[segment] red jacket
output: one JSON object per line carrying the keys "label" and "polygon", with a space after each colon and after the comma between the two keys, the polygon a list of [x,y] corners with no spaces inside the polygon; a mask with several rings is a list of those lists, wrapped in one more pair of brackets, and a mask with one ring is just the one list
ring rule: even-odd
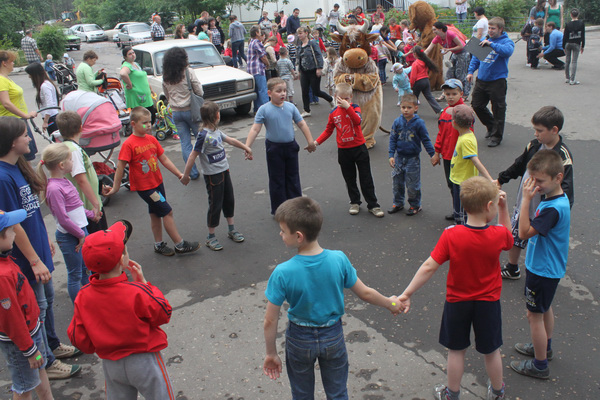
{"label": "red jacket", "polygon": [[36,353],[38,349],[32,338],[33,335],[40,329],[41,325],[39,318],[39,309],[35,295],[27,279],[23,274],[20,269],[7,254],[1,254],[0,259],[0,310],[0,341],[9,342],[13,342],[25,357],[29,357]]}
{"label": "red jacket", "polygon": [[405,55],[405,59],[408,65],[410,66],[415,62],[416,58],[414,54],[410,51],[414,46],[414,45],[405,44],[404,50],[403,51]]}
{"label": "red jacket", "polygon": [[[445,160],[451,160],[454,152],[459,134],[457,130],[452,125],[452,115],[446,111],[452,106],[447,106],[442,112],[438,120],[438,135],[437,135],[434,147],[436,153],[440,153],[442,158]],[[458,102],[453,106],[464,104],[463,98],[460,98]]]}
{"label": "red jacket", "polygon": [[412,67],[410,75],[410,81],[411,87],[413,87],[416,81],[426,78],[428,78],[428,72],[429,72],[428,68],[423,61],[422,61],[418,59],[412,64],[411,68]]}
{"label": "red jacket", "polygon": [[370,58],[371,58],[377,63],[379,58],[378,53],[379,53],[375,45],[371,45],[371,49]]}
{"label": "red jacket", "polygon": [[123,273],[116,278],[100,279],[98,274],[93,274],[90,278],[90,283],[82,287],[75,301],[74,314],[67,332],[71,343],[85,353],[89,354],[96,353],[102,359],[119,360],[132,354],[156,352],[166,348],[168,344],[166,333],[159,327],[170,320],[172,308],[160,290],[149,283],[129,282],[126,275]]}
{"label": "red jacket", "polygon": [[353,148],[363,145],[365,142],[361,127],[361,112],[358,104],[352,104],[347,110],[339,106],[334,108],[329,115],[327,125],[324,131],[316,140],[319,146],[332,135],[334,128],[336,129],[336,137],[338,148]]}

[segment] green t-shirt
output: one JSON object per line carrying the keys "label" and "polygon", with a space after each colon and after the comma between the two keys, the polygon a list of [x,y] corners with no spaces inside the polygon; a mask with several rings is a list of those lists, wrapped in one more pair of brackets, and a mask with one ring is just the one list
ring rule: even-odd
{"label": "green t-shirt", "polygon": [[65,140],[64,142],[71,151],[72,152],[73,168],[71,173],[66,175],[67,179],[72,182],[78,192],[80,197],[84,204],[84,208],[88,210],[93,210],[93,205],[85,196],[74,177],[82,173],[85,173],[93,191],[96,195],[98,203],[102,210],[102,204],[99,192],[99,182],[98,177],[91,161],[88,155],[78,144],[71,140]]}
{"label": "green t-shirt", "polygon": [[151,96],[151,92],[146,72],[142,70],[138,63],[123,62],[122,67],[127,67],[130,71],[129,77],[132,84],[132,89],[127,89],[124,83],[126,104],[128,108],[134,108],[138,106],[149,107],[153,105],[153,101]]}
{"label": "green t-shirt", "polygon": [[470,158],[478,156],[478,149],[476,137],[473,132],[460,135],[458,138],[453,156],[451,160],[451,164],[450,181],[458,185],[459,185],[464,181],[474,176],[478,176],[479,172]]}

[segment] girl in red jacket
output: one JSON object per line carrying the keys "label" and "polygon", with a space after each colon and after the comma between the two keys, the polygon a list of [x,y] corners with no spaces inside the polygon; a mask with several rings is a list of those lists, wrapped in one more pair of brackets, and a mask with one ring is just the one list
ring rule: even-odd
{"label": "girl in red jacket", "polygon": [[430,70],[437,73],[439,68],[435,64],[425,53],[422,47],[417,45],[412,50],[412,52],[416,58],[416,60],[412,65],[410,76],[410,81],[413,92],[418,98],[421,92],[423,93],[429,104],[436,114],[438,114],[442,111],[442,107],[437,102],[431,92],[430,83],[428,76]]}

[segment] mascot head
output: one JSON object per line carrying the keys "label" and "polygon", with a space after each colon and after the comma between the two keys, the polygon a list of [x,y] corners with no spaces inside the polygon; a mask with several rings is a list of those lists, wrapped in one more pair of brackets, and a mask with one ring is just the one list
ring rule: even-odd
{"label": "mascot head", "polygon": [[338,21],[337,29],[340,34],[331,34],[332,39],[340,43],[339,54],[345,64],[350,68],[363,68],[368,62],[371,51],[370,42],[374,41],[379,38],[379,34],[367,34],[368,25],[366,23],[361,26],[357,25],[347,27],[341,26]]}

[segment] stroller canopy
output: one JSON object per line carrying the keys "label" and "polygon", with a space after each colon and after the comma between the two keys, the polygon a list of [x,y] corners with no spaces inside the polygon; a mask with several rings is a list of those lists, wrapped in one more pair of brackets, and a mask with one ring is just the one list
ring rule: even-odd
{"label": "stroller canopy", "polygon": [[92,137],[98,135],[105,135],[111,133],[118,132],[122,125],[117,112],[111,101],[95,93],[85,91],[77,90],[69,93],[64,97],[61,103],[61,109],[64,111],[74,111],[78,113],[82,120],[82,137]]}

